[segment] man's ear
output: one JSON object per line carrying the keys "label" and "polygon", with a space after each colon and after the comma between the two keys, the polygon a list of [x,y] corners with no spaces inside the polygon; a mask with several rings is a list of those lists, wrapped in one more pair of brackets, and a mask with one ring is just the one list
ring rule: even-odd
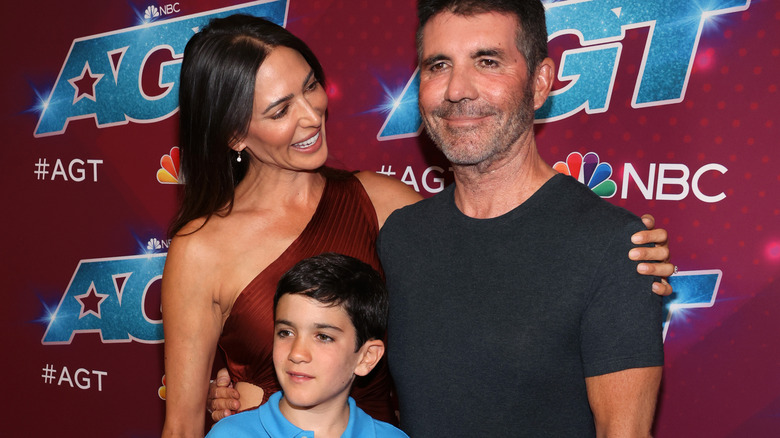
{"label": "man's ear", "polygon": [[370,373],[377,364],[384,354],[385,348],[383,340],[373,339],[366,342],[361,348],[359,361],[353,373],[359,376],[364,376]]}
{"label": "man's ear", "polygon": [[534,109],[537,110],[542,106],[550,94],[555,78],[555,62],[550,58],[546,58],[537,66],[534,78]]}

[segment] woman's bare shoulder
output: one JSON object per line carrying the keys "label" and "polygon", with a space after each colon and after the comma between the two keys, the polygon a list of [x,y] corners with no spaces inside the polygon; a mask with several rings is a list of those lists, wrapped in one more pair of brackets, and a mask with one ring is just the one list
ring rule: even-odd
{"label": "woman's bare shoulder", "polygon": [[169,248],[165,267],[183,271],[183,274],[197,276],[213,271],[207,267],[213,267],[222,252],[221,246],[224,239],[220,239],[221,218],[217,217],[207,218],[203,217],[191,221],[183,226],[172,239]]}

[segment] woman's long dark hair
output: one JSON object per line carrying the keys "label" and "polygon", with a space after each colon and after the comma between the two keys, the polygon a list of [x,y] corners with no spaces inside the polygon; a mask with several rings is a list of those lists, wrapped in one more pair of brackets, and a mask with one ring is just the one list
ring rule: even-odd
{"label": "woman's long dark hair", "polygon": [[180,164],[184,187],[178,212],[169,229],[169,235],[173,238],[189,221],[205,216],[207,221],[213,214],[228,215],[233,207],[235,186],[244,178],[250,158],[246,153],[240,163],[236,161],[236,152],[230,147],[246,136],[252,116],[256,75],[259,68],[273,48],[283,46],[298,51],[312,68],[315,77],[324,88],[325,80],[323,70],[318,60],[306,44],[284,28],[262,18],[237,14],[225,18],[215,19],[190,39],[185,48],[181,69],[179,88],[180,122]]}

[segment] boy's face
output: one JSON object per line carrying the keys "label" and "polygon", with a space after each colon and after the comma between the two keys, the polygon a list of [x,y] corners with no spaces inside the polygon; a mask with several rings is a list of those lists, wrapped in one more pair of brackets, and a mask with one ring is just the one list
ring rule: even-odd
{"label": "boy's face", "polygon": [[350,318],[341,306],[326,306],[311,298],[298,294],[286,294],[279,299],[276,310],[275,333],[273,351],[273,359],[277,376],[284,393],[284,398],[291,406],[299,408],[325,407],[329,404],[345,404],[355,374],[365,375],[370,370],[363,372],[363,359],[369,343],[365,344],[355,353],[356,332]]}

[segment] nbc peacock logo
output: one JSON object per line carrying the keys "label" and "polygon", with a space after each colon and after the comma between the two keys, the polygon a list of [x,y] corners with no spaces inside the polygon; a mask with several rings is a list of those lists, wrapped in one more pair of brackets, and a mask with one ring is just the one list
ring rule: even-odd
{"label": "nbc peacock logo", "polygon": [[152,5],[149,5],[144,12],[144,18],[147,22],[159,18],[160,14],[160,12],[156,6]]}
{"label": "nbc peacock logo", "polygon": [[161,168],[157,170],[157,181],[162,184],[179,184],[179,170],[180,166],[179,155],[179,147],[175,146],[171,148],[169,153],[162,156],[160,160],[160,164]]}
{"label": "nbc peacock logo", "polygon": [[603,198],[611,198],[616,193],[617,189],[616,183],[609,178],[612,174],[612,166],[607,163],[601,163],[598,154],[590,152],[583,156],[577,152],[572,152],[567,157],[565,162],[561,161],[557,162],[553,167],[556,171],[563,174],[572,176],[581,183],[585,184],[596,194]]}

